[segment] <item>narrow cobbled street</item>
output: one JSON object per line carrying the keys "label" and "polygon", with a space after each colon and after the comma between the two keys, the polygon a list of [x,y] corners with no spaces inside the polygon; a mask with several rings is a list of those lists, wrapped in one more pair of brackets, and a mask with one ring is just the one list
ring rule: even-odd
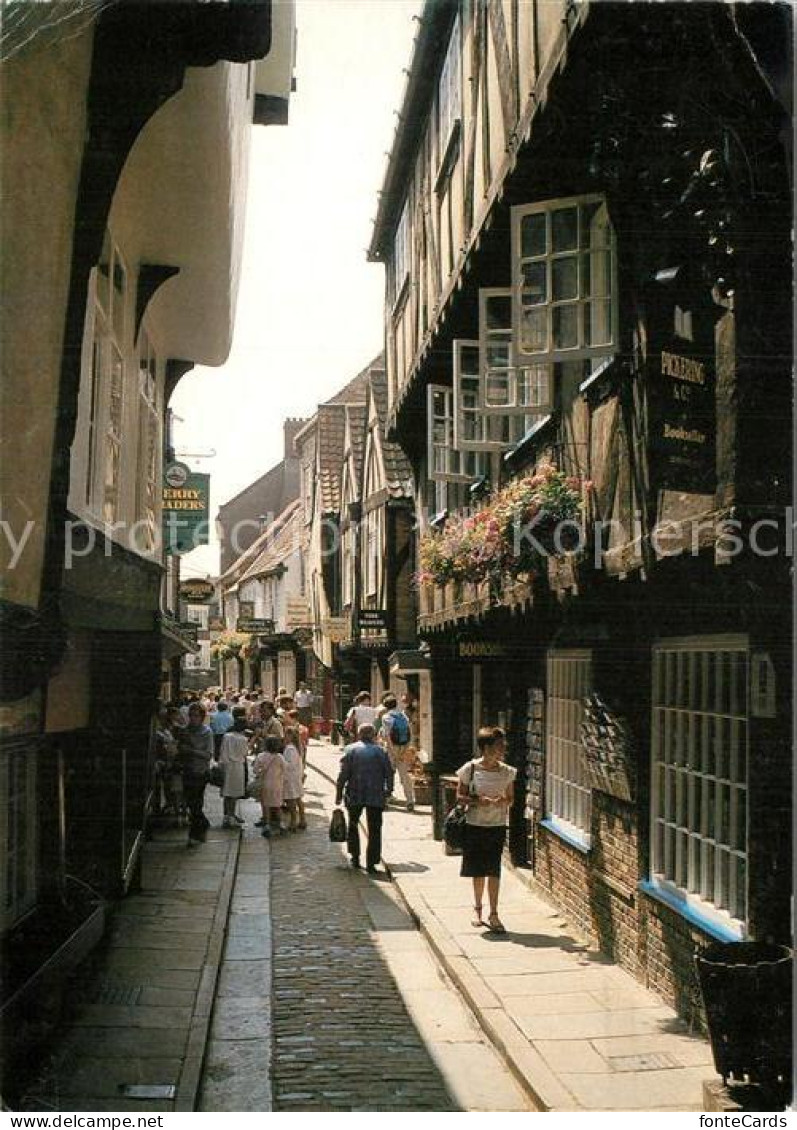
{"label": "narrow cobbled street", "polygon": [[[245,829],[200,1098],[200,1110],[353,1111],[531,1110],[531,1106],[448,980],[385,876],[376,880],[350,870],[343,848],[327,839],[333,787],[311,768],[306,785],[308,831],[263,841],[251,826]],[[487,1069],[474,1075],[469,1068],[477,1060]],[[270,924],[263,913],[270,888]],[[273,982],[270,998],[265,987],[269,974]]]}
{"label": "narrow cobbled street", "polygon": [[326,818],[319,789],[310,784],[307,834],[276,842],[272,851],[272,903],[274,942],[274,1054],[273,1077],[275,1110],[456,1110],[439,1070],[418,1034],[391,973],[377,933],[409,926],[375,881],[351,872],[340,848],[328,842]]}

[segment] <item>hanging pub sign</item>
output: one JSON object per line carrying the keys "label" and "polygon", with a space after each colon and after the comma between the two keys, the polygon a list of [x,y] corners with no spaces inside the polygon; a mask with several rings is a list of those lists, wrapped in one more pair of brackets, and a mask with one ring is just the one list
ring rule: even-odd
{"label": "hanging pub sign", "polygon": [[181,581],[179,587],[179,594],[181,599],[188,603],[199,604],[204,604],[209,602],[213,597],[215,589],[213,584],[209,581],[196,578]]}
{"label": "hanging pub sign", "polygon": [[361,630],[387,632],[388,628],[387,619],[387,612],[383,609],[372,609],[360,609],[358,613],[359,625]]}
{"label": "hanging pub sign", "polygon": [[651,444],[657,468],[658,488],[694,494],[710,494],[715,490],[716,460],[716,410],[714,360],[712,352],[696,350],[691,342],[678,338],[664,338],[661,351],[651,354],[650,369]]}
{"label": "hanging pub sign", "polygon": [[198,546],[209,544],[209,475],[193,472],[185,463],[173,462],[164,467],[164,480],[162,490],[162,524],[164,548],[165,552],[177,555],[187,553]]}

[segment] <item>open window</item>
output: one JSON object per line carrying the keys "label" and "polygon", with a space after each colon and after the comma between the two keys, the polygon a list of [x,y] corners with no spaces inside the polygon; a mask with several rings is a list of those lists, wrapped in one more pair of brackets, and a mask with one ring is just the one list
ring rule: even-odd
{"label": "open window", "polygon": [[540,415],[551,410],[553,395],[553,365],[543,359],[524,365],[516,364],[512,322],[512,288],[482,288],[479,293],[480,366],[483,377],[481,393],[483,410],[488,413],[504,414],[508,412],[524,410],[528,413]]}
{"label": "open window", "polygon": [[516,362],[520,365],[532,361],[560,361],[613,353],[617,344],[617,300],[615,236],[604,197],[591,195],[518,206],[512,209],[512,318]]}
{"label": "open window", "polygon": [[447,482],[472,482],[489,472],[489,456],[482,443],[477,450],[460,450],[454,442],[454,390],[445,386],[431,385],[427,389],[428,461],[427,460],[429,480]]}
{"label": "open window", "polygon": [[453,445],[460,452],[480,452],[503,451],[516,445],[541,416],[538,412],[520,411],[505,409],[500,413],[484,411],[484,385],[480,343],[472,340],[454,340],[453,347],[454,388],[454,412]]}

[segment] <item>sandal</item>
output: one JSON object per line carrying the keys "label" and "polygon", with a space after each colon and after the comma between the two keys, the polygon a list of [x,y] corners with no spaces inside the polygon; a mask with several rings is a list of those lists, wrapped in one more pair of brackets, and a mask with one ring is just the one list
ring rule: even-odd
{"label": "sandal", "polygon": [[497,913],[493,912],[489,916],[487,924],[490,931],[497,934],[506,934],[506,929],[500,920]]}
{"label": "sandal", "polygon": [[483,906],[479,905],[474,906],[475,915],[472,921],[472,926],[477,927],[484,926],[485,924],[482,918],[482,907]]}

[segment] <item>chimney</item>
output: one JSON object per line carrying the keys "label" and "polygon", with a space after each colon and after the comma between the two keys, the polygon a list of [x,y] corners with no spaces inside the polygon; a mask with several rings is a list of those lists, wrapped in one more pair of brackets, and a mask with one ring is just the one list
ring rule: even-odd
{"label": "chimney", "polygon": [[296,436],[308,421],[304,418],[288,418],[284,420],[283,428],[284,438],[284,459],[292,459],[296,458],[296,453],[294,441]]}

